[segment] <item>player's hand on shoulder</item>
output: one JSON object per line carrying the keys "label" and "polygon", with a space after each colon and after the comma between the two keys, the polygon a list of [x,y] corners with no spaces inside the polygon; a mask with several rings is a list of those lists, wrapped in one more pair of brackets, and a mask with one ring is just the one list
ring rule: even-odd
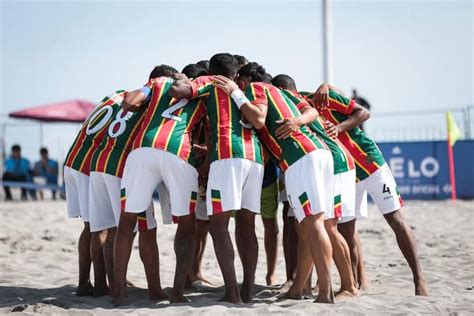
{"label": "player's hand on shoulder", "polygon": [[234,91],[239,89],[239,88],[236,83],[232,80],[226,77],[219,75],[213,77],[213,85],[222,90],[228,95],[231,95]]}
{"label": "player's hand on shoulder", "polygon": [[329,85],[327,84],[321,84],[314,94],[313,99],[313,103],[318,106],[322,106],[323,107],[328,106],[329,100]]}
{"label": "player's hand on shoulder", "polygon": [[298,117],[289,117],[291,118],[287,118],[280,120],[276,121],[276,123],[281,125],[275,130],[276,136],[280,139],[285,139],[295,132],[297,132],[301,126],[301,123]]}

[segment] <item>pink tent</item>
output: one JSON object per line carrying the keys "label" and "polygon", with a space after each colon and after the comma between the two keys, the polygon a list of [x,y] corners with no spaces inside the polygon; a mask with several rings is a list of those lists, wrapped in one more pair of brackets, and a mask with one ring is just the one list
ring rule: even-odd
{"label": "pink tent", "polygon": [[10,113],[9,116],[13,118],[28,119],[37,120],[43,122],[83,122],[96,105],[88,101],[76,99],[74,100],[66,101],[33,107],[26,109]]}

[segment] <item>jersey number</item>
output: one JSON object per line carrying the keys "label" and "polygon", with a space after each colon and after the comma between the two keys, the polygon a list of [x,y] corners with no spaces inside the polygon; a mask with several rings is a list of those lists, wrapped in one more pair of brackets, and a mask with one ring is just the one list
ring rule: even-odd
{"label": "jersey number", "polygon": [[182,118],[178,116],[171,114],[174,112],[184,107],[188,102],[188,100],[186,99],[181,99],[179,102],[173,105],[168,108],[162,113],[162,117],[163,117],[174,120],[178,122],[182,122]]}
{"label": "jersey number", "polygon": [[383,189],[383,193],[386,193],[391,194],[390,188],[385,184],[384,183]]}
{"label": "jersey number", "polygon": [[115,120],[111,122],[110,127],[109,125],[108,133],[111,138],[115,138],[119,136],[125,132],[126,128],[126,124],[133,114],[132,112],[128,112],[123,110],[124,109],[120,109],[117,113],[115,117]]}

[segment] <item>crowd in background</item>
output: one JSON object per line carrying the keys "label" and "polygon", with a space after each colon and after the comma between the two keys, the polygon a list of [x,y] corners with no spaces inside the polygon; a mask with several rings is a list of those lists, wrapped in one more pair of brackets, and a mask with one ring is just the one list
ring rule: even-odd
{"label": "crowd in background", "polygon": [[[4,160],[4,172],[2,178],[2,182],[18,182],[21,189],[21,200],[28,200],[28,195],[32,200],[36,200],[38,197],[37,193],[39,193],[39,199],[43,198],[43,191],[37,191],[34,185],[31,186],[23,185],[29,183],[45,184],[51,186],[52,198],[56,200],[56,190],[54,187],[58,185],[58,161],[49,158],[47,148],[41,148],[39,152],[41,158],[33,164],[21,155],[21,146],[16,144],[11,147],[11,154]],[[4,184],[5,200],[10,201],[13,199],[9,185]]]}

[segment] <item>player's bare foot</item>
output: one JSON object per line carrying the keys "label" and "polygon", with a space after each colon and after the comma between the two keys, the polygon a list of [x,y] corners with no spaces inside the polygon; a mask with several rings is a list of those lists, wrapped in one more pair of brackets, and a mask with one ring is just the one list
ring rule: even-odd
{"label": "player's bare foot", "polygon": [[105,286],[95,286],[93,292],[93,297],[98,298],[100,297],[109,295],[109,287]]}
{"label": "player's bare foot", "polygon": [[154,291],[149,291],[149,300],[152,301],[157,301],[168,300],[169,298],[169,296],[161,289]]}
{"label": "player's bare foot", "polygon": [[230,295],[226,292],[223,297],[218,301],[221,302],[227,302],[235,304],[241,304],[242,302],[242,301],[239,295]]}
{"label": "player's bare foot", "polygon": [[199,275],[189,276],[189,280],[191,283],[191,287],[195,282],[199,281],[203,283],[207,284],[212,287],[216,286],[210,281],[202,276],[203,275],[197,274]]}
{"label": "player's bare foot", "polygon": [[94,294],[94,289],[91,283],[89,282],[86,283],[78,286],[76,292],[76,296],[80,296],[78,297],[85,296],[93,296]]}
{"label": "player's bare foot", "polygon": [[286,292],[290,289],[294,282],[293,280],[287,280],[286,282],[281,285],[280,290],[283,292],[281,293]]}
{"label": "player's bare foot", "polygon": [[369,289],[369,284],[368,280],[364,279],[362,279],[361,281],[360,279],[359,286],[359,290],[360,290],[364,291]]}
{"label": "player's bare foot", "polygon": [[267,275],[266,278],[266,284],[269,286],[274,286],[278,284],[277,281],[277,279],[275,275]]}
{"label": "player's bare foot", "polygon": [[175,296],[177,297],[172,296],[170,300],[170,303],[190,303],[191,301],[191,300],[187,298],[183,295],[179,295],[181,296]]}
{"label": "player's bare foot", "polygon": [[302,300],[303,298],[303,293],[301,292],[295,291],[291,288],[285,293],[284,293],[277,298],[277,301],[281,301],[290,299],[291,300]]}
{"label": "player's bare foot", "polygon": [[327,295],[323,295],[319,294],[314,302],[315,303],[319,303],[334,304],[334,295],[331,290],[331,294]]}
{"label": "player's bare foot", "polygon": [[359,297],[360,295],[360,291],[354,288],[353,290],[345,290],[347,289],[337,291],[334,296],[338,299],[350,298]]}
{"label": "player's bare foot", "polygon": [[252,290],[252,286],[250,286],[243,284],[240,292],[240,296],[243,303],[249,303],[252,301],[253,297]]}
{"label": "player's bare foot", "polygon": [[421,281],[423,282],[419,282],[418,285],[415,285],[415,295],[418,296],[428,296],[428,292],[427,287],[425,281]]}

